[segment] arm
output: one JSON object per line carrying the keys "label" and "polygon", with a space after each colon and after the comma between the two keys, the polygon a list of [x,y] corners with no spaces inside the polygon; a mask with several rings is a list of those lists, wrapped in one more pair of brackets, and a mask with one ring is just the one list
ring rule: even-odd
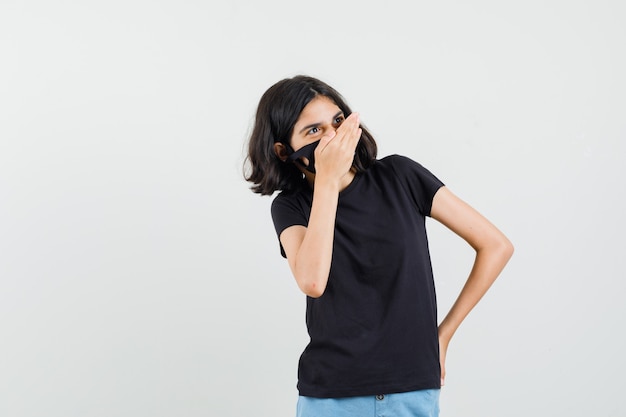
{"label": "arm", "polygon": [[325,290],[331,265],[335,218],[339,192],[338,187],[330,183],[324,186],[320,185],[315,187],[311,212],[308,227],[300,226],[290,226],[281,233],[280,238],[291,270],[301,291],[307,295],[316,298],[321,296]]}
{"label": "arm", "polygon": [[475,261],[465,284],[454,304],[439,326],[439,336],[442,376],[442,386],[445,378],[445,357],[450,340],[461,323],[491,286],[513,254],[513,246],[506,236],[478,212],[456,196],[445,187],[441,187],[435,195],[431,210],[431,217],[437,220],[466,241],[476,252]]}
{"label": "arm", "polygon": [[339,193],[350,182],[354,175],[350,170],[358,141],[361,135],[358,114],[353,112],[341,125],[337,131],[323,137],[315,150],[316,170],[312,204],[308,227],[300,226],[290,226],[281,233],[280,238],[292,272],[300,289],[308,296],[316,298],[321,296],[326,288],[331,265],[336,213]]}

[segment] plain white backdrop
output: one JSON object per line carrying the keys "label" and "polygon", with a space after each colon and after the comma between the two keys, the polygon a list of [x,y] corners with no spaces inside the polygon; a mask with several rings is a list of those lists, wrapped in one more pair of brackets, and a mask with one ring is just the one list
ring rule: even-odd
{"label": "plain white backdrop", "polygon": [[[258,98],[275,81],[301,73],[319,77],[339,90],[378,140],[381,156],[397,152],[415,159],[439,176],[449,187],[499,226],[515,244],[516,254],[494,286],[460,328],[449,349],[447,383],[441,395],[442,416],[623,416],[625,292],[626,66],[626,7],[622,1],[532,1],[356,2],[114,0],[106,2],[3,0],[0,6],[0,411],[2,417],[165,416],[294,416],[297,360],[307,341],[304,320],[305,301],[280,255],[269,212],[270,198],[253,194],[241,175],[246,143]],[[432,221],[428,223],[441,317],[450,307],[471,267],[472,250],[449,231]]]}

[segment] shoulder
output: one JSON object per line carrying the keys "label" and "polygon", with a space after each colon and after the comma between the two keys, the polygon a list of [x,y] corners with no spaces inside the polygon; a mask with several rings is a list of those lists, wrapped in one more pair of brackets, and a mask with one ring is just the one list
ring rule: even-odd
{"label": "shoulder", "polygon": [[271,211],[274,213],[285,210],[302,210],[303,207],[310,206],[312,201],[312,193],[305,191],[283,191],[278,193],[271,203]]}
{"label": "shoulder", "polygon": [[400,166],[421,165],[413,159],[403,155],[397,154],[392,154],[377,160],[377,163],[382,164],[388,166]]}
{"label": "shoulder", "polygon": [[430,188],[437,188],[443,185],[443,182],[438,179],[432,172],[420,163],[409,157],[398,154],[393,154],[377,160],[370,169],[375,177],[381,178],[385,178],[405,184],[421,184],[426,185]]}
{"label": "shoulder", "polygon": [[272,199],[271,205],[272,211],[280,207],[288,206],[293,205],[296,200],[297,202],[297,193],[286,191],[281,191]]}
{"label": "shoulder", "polygon": [[377,165],[382,168],[389,169],[393,170],[396,175],[402,175],[412,171],[419,171],[427,169],[423,165],[416,161],[406,156],[398,154],[393,154],[379,159],[375,165]]}
{"label": "shoulder", "polygon": [[428,169],[418,162],[408,157],[396,154],[380,159],[381,165],[389,167],[389,171],[403,187],[415,200],[422,213],[428,216],[434,194],[445,184]]}

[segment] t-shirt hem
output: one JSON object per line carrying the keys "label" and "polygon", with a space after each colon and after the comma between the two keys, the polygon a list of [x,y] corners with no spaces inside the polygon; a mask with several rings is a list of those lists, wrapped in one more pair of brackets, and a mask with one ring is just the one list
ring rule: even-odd
{"label": "t-shirt hem", "polygon": [[302,396],[320,398],[337,398],[363,396],[386,394],[401,393],[429,389],[441,389],[440,379],[432,379],[434,380],[424,381],[419,383],[407,385],[383,385],[374,387],[360,388],[333,389],[329,390],[303,387],[298,386],[299,395]]}

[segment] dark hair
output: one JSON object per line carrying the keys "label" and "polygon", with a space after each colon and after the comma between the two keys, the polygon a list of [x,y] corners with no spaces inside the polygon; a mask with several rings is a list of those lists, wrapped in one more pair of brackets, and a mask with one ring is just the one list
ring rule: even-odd
{"label": "dark hair", "polygon": [[[327,84],[311,76],[299,75],[292,78],[283,79],[272,86],[264,93],[259,102],[254,125],[248,144],[248,153],[243,165],[250,164],[249,174],[244,173],[244,179],[254,184],[251,188],[253,192],[263,195],[270,195],[277,191],[294,191],[306,185],[302,174],[295,164],[282,161],[274,152],[274,143],[279,142],[289,145],[294,126],[305,106],[316,97],[323,96],[332,100],[342,111],[347,118],[352,111],[338,92]],[[357,172],[363,172],[375,161],[377,154],[377,146],[375,140],[365,127],[361,125],[362,134],[356,149],[353,167]]]}

